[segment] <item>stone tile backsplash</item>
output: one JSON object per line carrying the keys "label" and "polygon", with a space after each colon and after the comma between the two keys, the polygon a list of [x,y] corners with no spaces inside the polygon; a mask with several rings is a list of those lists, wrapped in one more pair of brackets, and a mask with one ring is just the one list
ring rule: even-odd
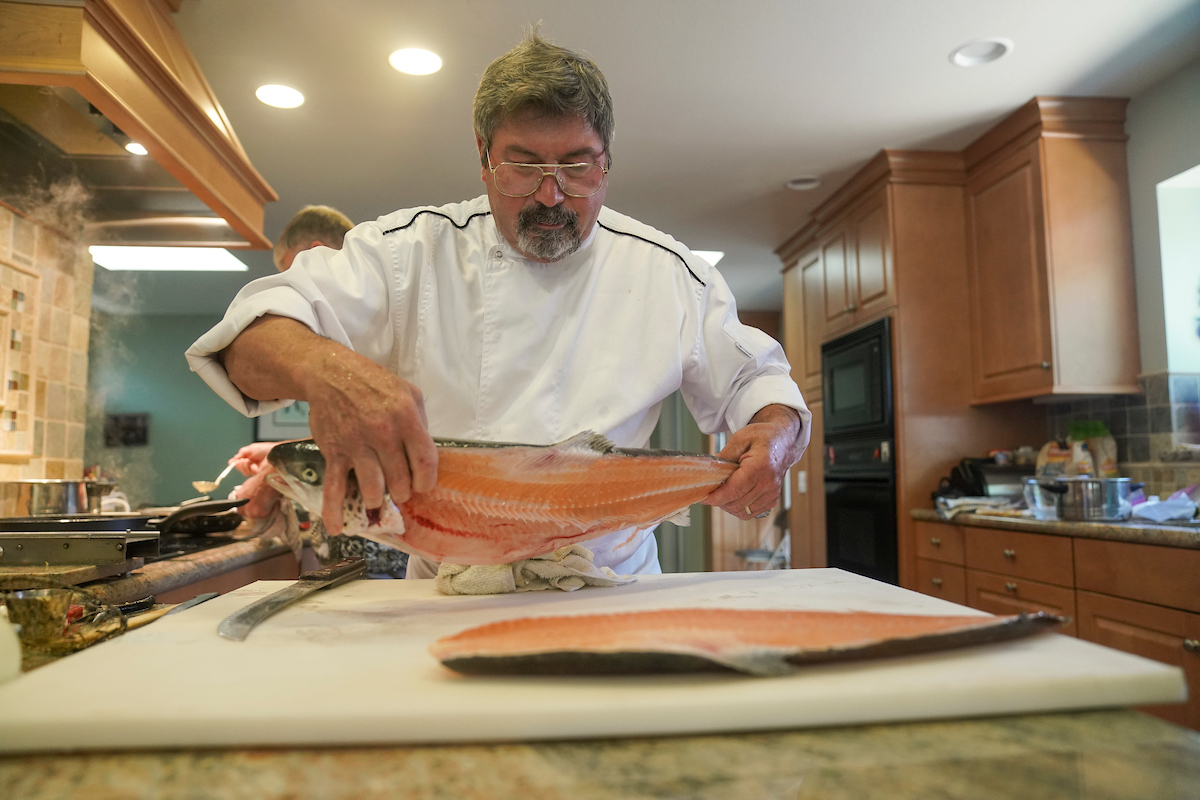
{"label": "stone tile backsplash", "polygon": [[61,229],[39,222],[10,206],[0,203],[0,259],[40,276],[38,327],[31,337],[34,341],[12,336],[0,346],[19,354],[33,353],[30,381],[33,397],[32,407],[13,409],[17,415],[30,414],[28,455],[0,457],[0,480],[40,478],[77,479],[82,477],[86,409],[87,363],[93,271],[94,267],[86,246],[80,245]]}
{"label": "stone tile backsplash", "polygon": [[1200,375],[1188,373],[1161,373],[1140,377],[1143,395],[1105,396],[1048,405],[1050,430],[1056,437],[1066,437],[1071,421],[1099,420],[1104,423],[1116,441],[1121,474],[1146,484],[1146,493],[1165,496],[1177,489],[1200,483],[1200,455],[1194,453],[1190,459],[1178,453],[1177,446],[1183,444],[1200,444]]}

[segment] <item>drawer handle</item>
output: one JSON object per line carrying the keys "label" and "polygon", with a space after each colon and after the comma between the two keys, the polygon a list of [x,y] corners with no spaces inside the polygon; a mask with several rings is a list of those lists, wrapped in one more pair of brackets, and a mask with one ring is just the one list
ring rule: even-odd
{"label": "drawer handle", "polygon": [[1200,640],[1192,639],[1185,639],[1183,642],[1183,648],[1186,652],[1200,654]]}
{"label": "drawer handle", "polygon": [[1004,587],[1008,592],[1012,593],[1016,593],[1018,586],[1015,582],[1006,582]]}
{"label": "drawer handle", "polygon": [[933,547],[940,547],[941,541],[940,537],[931,537],[930,542]]}
{"label": "drawer handle", "polygon": [[[941,587],[943,584],[943,579],[939,577],[935,577],[931,579],[932,584],[937,587]],[[1185,641],[1185,648],[1187,644]],[[1193,644],[1197,644],[1194,641]]]}
{"label": "drawer handle", "polygon": [[1004,557],[1015,560],[1016,555],[1015,550],[1010,548],[1005,548],[1003,552]]}

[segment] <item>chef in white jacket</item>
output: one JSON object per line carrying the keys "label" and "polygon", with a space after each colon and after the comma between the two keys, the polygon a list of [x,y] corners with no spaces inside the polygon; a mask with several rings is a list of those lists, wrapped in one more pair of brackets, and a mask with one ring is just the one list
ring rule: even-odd
{"label": "chef in white jacket", "polygon": [[[740,324],[732,295],[718,272],[671,237],[603,206],[611,160],[612,103],[604,77],[593,63],[540,37],[536,31],[485,70],[474,102],[475,130],[486,194],[463,204],[405,209],[354,227],[338,251],[321,248],[300,253],[289,271],[251,282],[234,300],[222,321],[188,349],[191,368],[243,414],[262,414],[294,400],[309,401],[310,428],[327,461],[322,515],[330,532],[342,530],[342,498],[352,469],[368,507],[380,507],[386,490],[397,503],[434,486],[438,455],[431,436],[551,445],[586,429],[603,433],[621,447],[646,447],[664,399],[678,389],[704,432],[734,431],[721,455],[740,463],[732,477],[705,500],[746,520],[774,508],[786,469],[799,458],[809,439],[809,414],[779,345],[760,331]],[[623,574],[661,571],[651,531],[621,531],[586,543],[598,564]],[[434,577],[438,565],[414,556],[408,577]]]}

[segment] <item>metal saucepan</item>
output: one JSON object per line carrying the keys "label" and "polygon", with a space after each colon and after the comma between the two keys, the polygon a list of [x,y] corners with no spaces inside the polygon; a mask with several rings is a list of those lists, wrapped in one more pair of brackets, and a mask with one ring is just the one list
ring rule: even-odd
{"label": "metal saucepan", "polygon": [[1094,478],[1087,476],[1058,477],[1054,482],[1039,482],[1040,488],[1055,495],[1058,520],[1081,521],[1122,521],[1130,519],[1133,513],[1128,495],[1145,484],[1132,482],[1130,478]]}
{"label": "metal saucepan", "polygon": [[116,485],[112,481],[31,479],[12,481],[0,481],[0,517],[63,515],[100,512],[102,496],[114,490]]}
{"label": "metal saucepan", "polygon": [[247,499],[226,499],[188,503],[166,516],[158,514],[79,514],[52,516],[28,516],[0,519],[0,532],[70,531],[99,531],[156,530],[163,534],[177,532],[181,522],[192,518],[223,513],[245,504]]}

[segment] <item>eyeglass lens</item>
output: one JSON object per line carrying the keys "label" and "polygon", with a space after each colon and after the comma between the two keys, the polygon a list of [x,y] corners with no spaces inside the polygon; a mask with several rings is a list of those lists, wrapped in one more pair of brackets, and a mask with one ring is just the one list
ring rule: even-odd
{"label": "eyeglass lens", "polygon": [[[546,174],[551,172],[540,165],[515,164],[506,162],[495,166],[494,173],[497,187],[501,192],[513,196],[526,196],[536,192]],[[562,191],[569,196],[586,197],[596,193],[603,183],[605,172],[600,164],[575,164],[556,167],[553,172]]]}

